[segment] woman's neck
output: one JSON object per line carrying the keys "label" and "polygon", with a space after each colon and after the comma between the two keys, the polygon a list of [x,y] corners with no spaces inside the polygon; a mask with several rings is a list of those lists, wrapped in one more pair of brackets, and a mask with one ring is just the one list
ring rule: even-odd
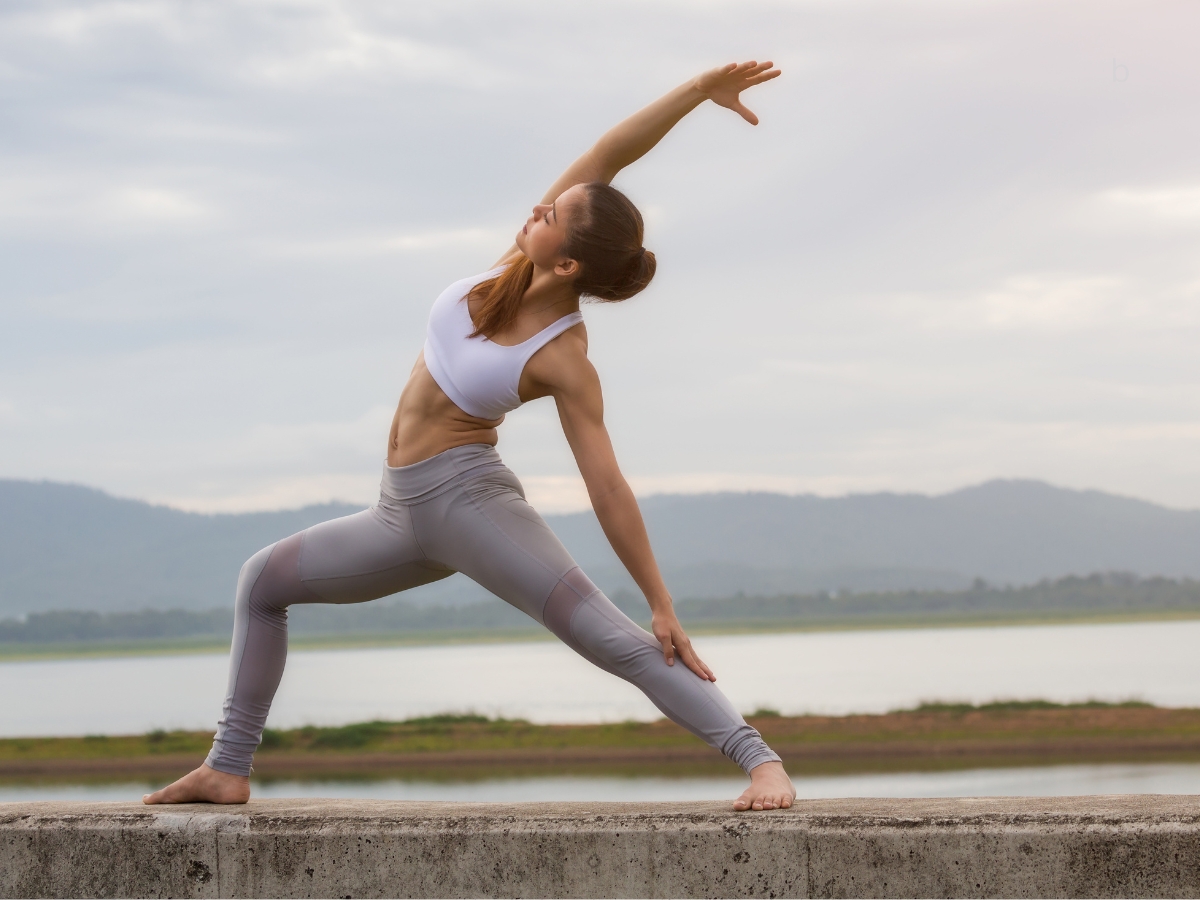
{"label": "woman's neck", "polygon": [[579,296],[571,282],[556,274],[551,270],[544,270],[535,267],[531,283],[523,295],[520,306],[521,313],[534,314],[552,308],[559,308],[563,315],[579,309]]}

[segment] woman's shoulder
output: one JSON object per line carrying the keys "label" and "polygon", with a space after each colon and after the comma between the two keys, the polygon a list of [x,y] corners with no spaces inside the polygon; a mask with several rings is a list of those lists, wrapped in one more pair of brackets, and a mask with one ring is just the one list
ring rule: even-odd
{"label": "woman's shoulder", "polygon": [[538,381],[548,385],[575,381],[580,374],[586,375],[595,371],[588,357],[588,340],[586,326],[581,316],[574,315],[563,318],[571,320],[567,328],[535,352],[526,364],[526,369]]}

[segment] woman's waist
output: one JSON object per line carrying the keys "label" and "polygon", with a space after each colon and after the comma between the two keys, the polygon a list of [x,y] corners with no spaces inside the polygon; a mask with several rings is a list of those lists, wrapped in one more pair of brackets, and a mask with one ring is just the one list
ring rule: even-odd
{"label": "woman's waist", "polygon": [[390,466],[401,467],[417,463],[454,447],[475,443],[493,445],[498,442],[498,420],[493,421],[477,419],[466,414],[453,405],[444,395],[434,398],[411,396],[407,388],[398,405],[390,430],[387,455]]}
{"label": "woman's waist", "polygon": [[404,503],[416,502],[437,494],[469,478],[476,478],[492,472],[509,472],[492,443],[471,442],[457,444],[441,450],[419,461],[400,466],[385,463],[381,485],[381,497]]}

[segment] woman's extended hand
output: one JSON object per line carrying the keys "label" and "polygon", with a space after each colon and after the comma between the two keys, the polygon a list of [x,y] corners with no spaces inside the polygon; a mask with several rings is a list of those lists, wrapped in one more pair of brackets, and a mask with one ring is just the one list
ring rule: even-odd
{"label": "woman's extended hand", "polygon": [[668,609],[664,611],[654,612],[652,618],[652,631],[655,637],[662,645],[665,659],[668,665],[673,665],[676,655],[698,676],[706,680],[715,682],[716,676],[712,671],[696,654],[688,637],[682,628],[673,610]]}
{"label": "woman's extended hand", "polygon": [[731,64],[708,71],[698,77],[695,82],[695,87],[718,105],[735,111],[752,125],[757,125],[759,121],[756,115],[740,102],[740,93],[748,88],[780,76],[781,70],[772,68],[773,63],[769,61],[760,63],[752,61],[739,64]]}

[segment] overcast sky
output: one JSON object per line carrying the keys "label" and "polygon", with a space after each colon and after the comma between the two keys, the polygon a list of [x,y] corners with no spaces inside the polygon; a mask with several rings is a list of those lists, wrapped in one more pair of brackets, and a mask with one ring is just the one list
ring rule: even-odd
{"label": "overcast sky", "polygon": [[[624,305],[584,308],[619,459],[638,493],[746,488],[831,494],[880,490],[941,492],[996,477],[1027,477],[1138,496],[1180,508],[1200,506],[1200,4],[1181,3],[601,2],[68,2],[7,0],[0,12],[0,476],[73,481],[194,510],[245,510],[375,498],[391,412],[420,346],[429,304],[445,284],[489,267],[558,172],[612,123],[706,67],[742,58],[774,59],[785,75],[744,97],[763,120],[758,129],[709,104],[616,182],[643,208],[660,269],[652,288]],[[549,400],[509,415],[499,449],[545,512],[581,508],[585,496]]]}

